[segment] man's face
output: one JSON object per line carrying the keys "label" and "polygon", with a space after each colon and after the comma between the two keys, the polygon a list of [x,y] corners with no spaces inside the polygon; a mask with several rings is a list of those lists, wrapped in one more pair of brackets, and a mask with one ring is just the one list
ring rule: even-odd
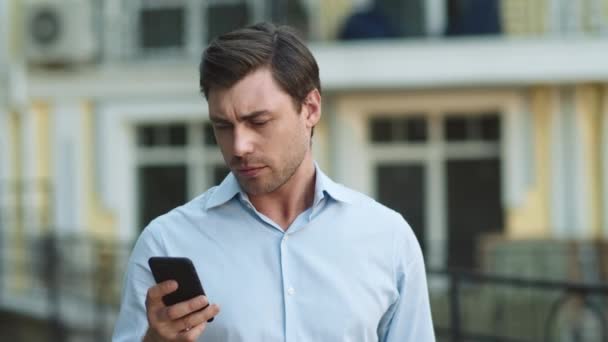
{"label": "man's face", "polygon": [[260,195],[275,191],[290,179],[310,151],[311,128],[318,122],[320,114],[320,96],[317,90],[311,91],[298,114],[290,96],[280,88],[273,78],[269,69],[262,68],[253,72],[228,89],[214,90],[210,92],[208,101],[210,118],[213,124],[215,135],[226,163],[238,180],[242,188],[250,195]]}

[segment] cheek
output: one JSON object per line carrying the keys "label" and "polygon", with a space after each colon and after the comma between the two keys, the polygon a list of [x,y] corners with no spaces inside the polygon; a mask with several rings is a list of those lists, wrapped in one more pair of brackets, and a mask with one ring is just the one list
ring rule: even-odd
{"label": "cheek", "polygon": [[231,154],[232,152],[232,146],[233,146],[231,137],[227,134],[217,134],[216,137],[216,141],[219,148],[222,154],[226,155],[227,154]]}

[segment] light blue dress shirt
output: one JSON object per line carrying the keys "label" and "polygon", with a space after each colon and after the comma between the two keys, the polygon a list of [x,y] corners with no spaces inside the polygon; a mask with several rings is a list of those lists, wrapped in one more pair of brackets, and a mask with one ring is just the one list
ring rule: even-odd
{"label": "light blue dress shirt", "polygon": [[266,216],[256,211],[232,174],[228,175],[223,182],[186,204],[152,221],[141,234],[130,257],[124,285],[121,307],[113,338],[115,342],[140,341],[147,330],[145,303],[147,289],[155,284],[147,263],[150,256],[180,256],[192,259],[210,301],[220,305],[220,312],[198,340],[206,342],[280,342],[333,341],[368,342],[377,341],[394,342],[435,341],[423,259],[419,245],[410,227],[400,215],[366,196],[333,182],[317,166],[315,193],[312,207],[300,214],[286,231]]}

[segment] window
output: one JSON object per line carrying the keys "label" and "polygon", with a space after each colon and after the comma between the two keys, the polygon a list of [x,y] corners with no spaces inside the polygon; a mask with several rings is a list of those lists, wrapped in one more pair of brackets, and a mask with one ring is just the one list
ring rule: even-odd
{"label": "window", "polygon": [[[122,0],[127,13],[121,18],[125,18],[125,28],[129,31],[123,32],[124,36],[117,37],[117,39],[127,39],[122,48],[126,48],[123,54],[129,56],[151,56],[160,55],[164,56],[171,55],[184,55],[189,47],[189,37],[191,36],[189,6],[190,0]],[[112,31],[117,32],[115,28],[109,27]]]}
{"label": "window", "polygon": [[[246,0],[115,0],[122,5],[104,9],[103,25],[107,29],[106,50],[110,58],[140,58],[151,59],[172,57],[177,58],[189,57],[200,58],[200,54],[210,41],[223,33],[258,22],[271,21],[280,24],[287,24],[296,28],[303,38],[318,38],[321,30],[319,15],[311,15],[321,13],[321,2],[317,0],[272,0],[268,1]],[[124,14],[120,13],[124,9]]]}
{"label": "window", "polygon": [[310,37],[310,27],[311,29],[310,17],[306,7],[306,1],[300,0],[274,0],[270,2],[270,16],[273,22],[281,24],[286,24],[295,28],[306,37]]}
{"label": "window", "polygon": [[[447,24],[446,35],[451,36],[501,34],[500,0],[447,0]],[[513,1],[507,1],[508,3]]]}
{"label": "window", "polygon": [[205,27],[205,31],[207,32],[204,43],[207,43],[216,37],[222,34],[244,26],[249,24],[251,16],[248,4],[241,1],[242,2],[230,3],[215,3],[210,5],[203,9],[204,14],[202,18],[206,18],[202,22]]}
{"label": "window", "polygon": [[501,164],[498,158],[458,160],[454,159],[445,161],[447,194],[448,236],[448,266],[473,269],[480,266],[477,256],[480,251],[479,239],[487,234],[499,232],[503,226],[503,210],[501,200]]}
{"label": "window", "polygon": [[378,7],[387,18],[392,26],[396,31],[397,36],[404,37],[420,37],[426,35],[425,11],[424,0],[418,0],[409,1],[401,0],[377,0]]}
{"label": "window", "polygon": [[375,118],[371,120],[370,128],[371,130],[371,141],[377,143],[390,142],[393,138],[393,134],[392,123],[390,119],[384,118]]}
{"label": "window", "polygon": [[444,130],[448,141],[462,141],[466,140],[469,134],[468,131],[468,125],[469,121],[467,117],[450,117],[445,119],[445,126]]}
{"label": "window", "polygon": [[372,118],[369,126],[371,141],[375,143],[418,142],[425,142],[428,137],[428,127],[428,119],[420,114],[415,116],[397,117],[376,117]]}
{"label": "window", "polygon": [[209,146],[217,146],[217,141],[216,141],[214,132],[213,127],[211,123],[206,123],[204,124],[203,125],[203,141],[204,145]]}
{"label": "window", "polygon": [[140,167],[137,175],[139,183],[139,202],[140,206],[139,213],[139,224],[142,229],[154,218],[167,212],[180,205],[184,204],[187,200],[187,169],[185,165],[167,166],[159,166],[155,165]]}
{"label": "window", "polygon": [[230,171],[225,165],[220,151],[215,139],[211,122],[174,122],[172,123],[147,123],[135,127],[137,148],[136,153],[137,166],[136,173],[138,188],[137,206],[138,210],[138,227],[143,228],[154,218],[167,212],[172,209],[185,203],[214,185],[219,184]]}
{"label": "window", "polygon": [[267,19],[265,2],[250,0],[121,0],[128,11],[126,17],[125,28],[133,34],[126,35],[129,39],[124,45],[126,49],[123,55],[151,58],[157,58],[171,56],[180,57],[193,56],[200,57],[201,52],[209,41],[221,34],[249,24]]}
{"label": "window", "polygon": [[178,48],[183,46],[185,42],[185,12],[183,7],[171,7],[167,8],[146,8],[141,10],[139,18],[140,46],[145,49],[154,48]]}
{"label": "window", "polygon": [[215,185],[219,185],[228,174],[230,172],[229,168],[222,164],[223,165],[216,165],[212,167],[213,169],[212,176],[213,178],[211,183]]}
{"label": "window", "polygon": [[449,107],[443,108],[430,105],[427,114],[375,114],[368,117],[369,153],[363,160],[371,162],[372,183],[371,188],[378,201],[402,214],[414,231],[423,249],[425,257],[430,264],[456,267],[473,268],[480,266],[479,252],[480,246],[479,242],[484,236],[502,231],[504,224],[502,203],[500,146],[501,118],[500,113],[483,109],[469,112],[449,112]]}
{"label": "window", "polygon": [[[365,6],[352,6],[349,13],[345,16],[342,24],[339,27],[337,36],[341,39],[345,40],[358,39],[378,39],[402,37],[424,37],[430,35],[438,35],[436,27],[438,23],[430,22],[429,18],[438,17],[434,12],[438,11],[436,6],[427,6],[426,2],[422,0],[376,0]],[[429,15],[432,11],[434,15]]]}
{"label": "window", "polygon": [[444,131],[446,139],[451,142],[474,141],[500,142],[500,121],[497,113],[489,113],[475,116],[464,114],[448,115],[444,121]]}
{"label": "window", "polygon": [[144,147],[165,146],[182,146],[186,145],[186,126],[183,124],[170,124],[168,125],[144,125],[137,128],[137,139],[138,146]]}
{"label": "window", "polygon": [[377,197],[379,201],[394,210],[400,213],[408,222],[412,228],[424,252],[425,235],[425,207],[426,203],[425,196],[425,180],[426,174],[424,168],[424,164],[418,163],[404,164],[394,163],[376,165],[376,179]]}

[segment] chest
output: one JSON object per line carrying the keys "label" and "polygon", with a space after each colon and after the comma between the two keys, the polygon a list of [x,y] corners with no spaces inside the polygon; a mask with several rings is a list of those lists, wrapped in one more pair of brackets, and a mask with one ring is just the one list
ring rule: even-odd
{"label": "chest", "polygon": [[374,341],[379,322],[397,296],[393,277],[389,241],[386,237],[372,234],[358,234],[335,231],[331,234],[316,234],[313,229],[288,235],[265,232],[251,232],[244,238],[219,234],[187,239],[178,244],[181,249],[172,251],[177,255],[187,254],[193,261],[210,301],[220,305],[221,313],[209,327],[206,335],[216,337],[211,340],[234,341],[252,341],[349,340],[348,336],[358,336],[357,341]]}

